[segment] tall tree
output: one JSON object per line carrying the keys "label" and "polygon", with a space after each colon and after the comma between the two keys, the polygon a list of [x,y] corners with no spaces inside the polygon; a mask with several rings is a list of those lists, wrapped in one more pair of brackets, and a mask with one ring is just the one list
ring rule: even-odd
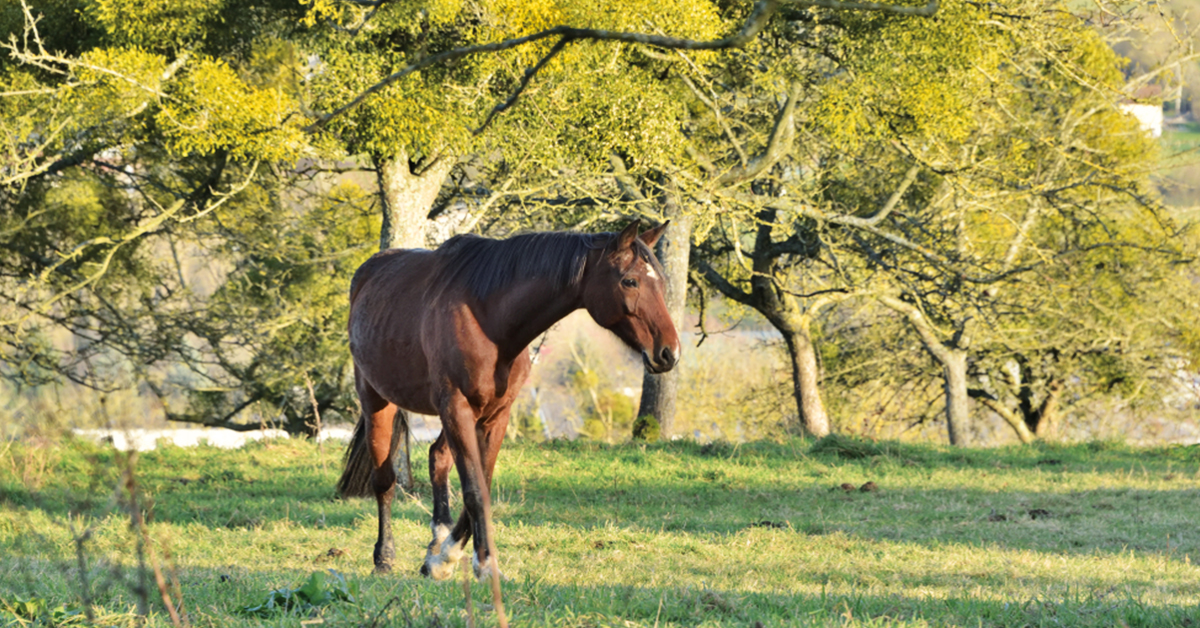
{"label": "tall tree", "polygon": [[[954,443],[969,432],[969,354],[990,340],[989,330],[1008,319],[1006,290],[1027,291],[1033,269],[1077,246],[1130,246],[1159,251],[1174,232],[1147,201],[1144,171],[1153,161],[1147,140],[1118,108],[1124,84],[1117,59],[1085,16],[1046,10],[1046,2],[1025,2],[997,11],[968,3],[944,3],[935,20],[906,19],[879,13],[799,13],[784,34],[797,44],[772,57],[794,74],[804,99],[797,107],[797,126],[804,143],[750,185],[723,195],[724,211],[714,237],[701,247],[701,271],[724,295],[760,309],[769,320],[787,312],[804,325],[778,324],[799,373],[817,361],[798,358],[809,351],[799,333],[834,295],[874,295],[909,321],[944,373],[947,425]],[[1165,228],[1130,239],[1084,244],[1061,231],[1065,225],[1093,225],[1098,233],[1129,233],[1112,228],[1130,212],[1144,211]],[[710,136],[722,140],[756,102],[748,88],[736,92],[719,112],[733,123],[714,124]],[[816,375],[795,379],[800,415],[804,417],[804,389],[816,390]],[[908,61],[895,63],[902,50]]]}
{"label": "tall tree", "polygon": [[[6,5],[0,16],[8,53],[0,57],[0,123],[6,139],[0,183],[0,211],[6,255],[0,267],[5,283],[0,323],[6,375],[26,384],[62,379],[104,390],[138,385],[166,362],[205,369],[180,357],[191,352],[193,340],[179,318],[188,316],[202,288],[189,285],[180,261],[197,242],[195,229],[230,205],[230,200],[255,185],[269,162],[295,160],[307,147],[305,136],[292,116],[296,84],[275,74],[271,53],[280,49],[257,5],[203,3],[183,13],[166,4],[112,1],[54,3],[40,10],[23,3]],[[299,11],[280,5],[278,19],[299,18]],[[55,337],[66,333],[75,347],[65,350]]]}
{"label": "tall tree", "polygon": [[[916,131],[865,154],[882,163],[893,163],[888,177],[898,181],[906,163],[917,163],[924,171],[908,201],[872,224],[847,212],[815,207],[799,211],[814,220],[855,228],[855,248],[867,265],[856,290],[873,295],[904,318],[943,371],[946,425],[951,442],[961,444],[971,432],[969,400],[973,396],[1005,418],[1022,440],[1031,440],[1053,418],[1069,363],[1090,352],[1082,336],[1036,333],[1099,318],[1082,300],[1074,300],[1075,312],[1060,308],[1047,317],[1046,300],[1063,303],[1066,293],[1054,293],[1052,276],[1078,287],[1110,281],[1128,272],[1130,264],[1118,261],[1080,266],[1078,260],[1104,251],[1137,250],[1161,263],[1180,258],[1177,231],[1154,201],[1145,175],[1154,165],[1153,143],[1119,107],[1127,84],[1104,36],[1082,16],[1046,11],[1036,2],[1007,8],[1001,16],[983,10],[957,29],[962,42],[1006,61],[979,74],[982,65],[958,71],[959,96],[975,94],[970,107],[962,108],[942,138],[920,132],[919,108],[902,118],[889,108],[865,108],[857,114],[875,126]],[[865,102],[878,103],[894,87],[862,80],[872,75],[859,68],[855,75],[862,85],[847,84]],[[861,169],[847,168],[829,178],[840,183],[841,206],[864,186]],[[1021,416],[1004,406],[993,389],[1003,381],[1013,385]],[[1021,364],[1037,366],[1044,376],[1020,375]],[[972,376],[992,384],[970,387]],[[1037,381],[1046,389],[1039,394],[1028,388]],[[852,159],[864,160],[860,150],[848,152]],[[1146,228],[1130,230],[1129,225],[1145,222]],[[888,37],[873,40],[887,47]]]}

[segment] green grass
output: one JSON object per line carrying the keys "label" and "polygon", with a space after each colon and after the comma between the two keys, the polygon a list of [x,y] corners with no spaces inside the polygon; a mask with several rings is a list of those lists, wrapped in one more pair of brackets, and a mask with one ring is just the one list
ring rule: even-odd
{"label": "green grass", "polygon": [[[675,443],[647,446],[607,446],[581,442],[506,445],[496,479],[496,522],[507,610],[514,626],[892,626],[1200,626],[1200,507],[1200,447],[1134,449],[1108,443],[970,450],[835,438],[740,445]],[[372,502],[338,500],[333,493],[340,451],[286,440],[234,450],[168,448],[141,456],[136,464],[150,535],[167,577],[178,576],[186,619],[193,626],[259,625],[462,626],[467,624],[461,584],[427,582],[416,575],[428,539],[428,483],[394,509],[399,573],[382,578],[370,575],[375,522]],[[82,622],[83,582],[80,555],[94,615],[101,625],[136,625],[137,543],[114,490],[120,477],[120,455],[97,446],[70,441],[46,447],[15,443],[0,446],[0,624],[23,622],[1,609],[36,598],[59,610],[58,621]],[[250,617],[238,609],[262,604],[272,590],[295,589],[326,568],[344,574],[356,599]],[[486,586],[472,589],[481,625],[495,625]],[[151,577],[151,626],[171,624]],[[846,492],[837,486],[870,482],[879,490]],[[91,529],[80,554],[74,538]]]}
{"label": "green grass", "polygon": [[1164,160],[1163,167],[1170,170],[1196,163],[1198,156],[1197,151],[1200,147],[1200,123],[1194,122],[1188,122],[1183,124],[1165,128],[1160,139],[1160,144]]}
{"label": "green grass", "polygon": [[1155,173],[1156,183],[1167,205],[1172,206],[1174,216],[1181,220],[1194,220],[1200,216],[1200,143],[1200,123],[1189,122],[1181,125],[1173,125],[1165,128],[1160,139],[1161,161]]}

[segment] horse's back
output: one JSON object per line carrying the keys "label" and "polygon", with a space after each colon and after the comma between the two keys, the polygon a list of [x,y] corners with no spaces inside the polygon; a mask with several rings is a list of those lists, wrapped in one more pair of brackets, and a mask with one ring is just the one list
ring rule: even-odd
{"label": "horse's back", "polygon": [[394,266],[398,260],[402,269],[406,266],[408,261],[422,252],[427,252],[420,249],[387,249],[373,255],[360,265],[352,277],[349,297],[352,305],[355,301],[358,293],[365,284],[380,271],[395,273],[395,270],[387,271],[390,266]]}

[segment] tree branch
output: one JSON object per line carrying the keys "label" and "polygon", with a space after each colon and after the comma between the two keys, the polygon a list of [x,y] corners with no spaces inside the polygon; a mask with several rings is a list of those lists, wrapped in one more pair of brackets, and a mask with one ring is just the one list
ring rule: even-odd
{"label": "tree branch", "polygon": [[759,0],[738,32],[723,38],[705,41],[649,34],[557,26],[525,36],[491,43],[456,48],[423,58],[386,77],[361,93],[350,101],[304,128],[305,132],[316,132],[333,120],[357,106],[392,83],[424,68],[478,54],[511,49],[548,38],[559,37],[563,40],[587,40],[635,43],[676,50],[714,50],[741,47],[753,40],[765,27],[783,3],[800,7],[819,7],[844,10],[878,11],[910,16],[930,16],[936,13],[939,0],[931,0],[924,6],[912,7],[866,2],[845,2],[837,0]]}
{"label": "tree branch", "polygon": [[478,136],[488,127],[495,116],[513,106],[526,88],[531,80],[550,60],[564,49],[567,44],[575,39],[564,36],[554,45],[546,55],[542,57],[534,67],[526,69],[518,86],[506,101],[495,106],[490,112],[480,127],[472,131],[472,134]]}
{"label": "tree branch", "polygon": [[928,351],[944,365],[950,358],[949,349],[936,334],[933,326],[916,305],[908,303],[890,295],[880,295],[875,298],[883,305],[905,316],[916,331]]}
{"label": "tree branch", "polygon": [[753,295],[738,288],[726,279],[718,272],[705,260],[701,259],[698,263],[701,271],[706,280],[725,296],[738,302],[749,306],[753,306],[754,300]]}
{"label": "tree branch", "polygon": [[969,390],[968,395],[977,400],[1002,418],[1016,433],[1022,443],[1028,444],[1036,440],[1036,436],[1030,430],[1023,420],[998,400],[989,395],[984,395],[976,394],[974,390]]}
{"label": "tree branch", "polygon": [[747,181],[756,177],[773,166],[783,157],[791,151],[795,133],[794,115],[795,105],[800,95],[800,88],[797,83],[792,89],[784,106],[777,115],[774,127],[767,145],[761,153],[750,160],[748,164],[732,169],[717,179],[716,185],[726,187]]}
{"label": "tree branch", "polygon": [[619,155],[611,154],[609,157],[609,163],[613,170],[615,179],[622,193],[633,200],[636,206],[645,205],[651,203],[645,195],[637,184],[629,174],[624,161]]}
{"label": "tree branch", "polygon": [[864,224],[871,225],[876,224],[888,216],[915,180],[919,172],[920,168],[919,164],[914,164],[908,171],[898,187],[889,198],[881,209],[874,215],[868,218],[862,219]]}
{"label": "tree branch", "polygon": [[735,151],[739,157],[740,163],[743,168],[748,164],[749,160],[732,130],[721,114],[720,109],[714,101],[705,96],[695,84],[686,76],[681,75],[680,78],[684,84],[688,87],[695,97],[711,110],[716,121],[723,131]]}

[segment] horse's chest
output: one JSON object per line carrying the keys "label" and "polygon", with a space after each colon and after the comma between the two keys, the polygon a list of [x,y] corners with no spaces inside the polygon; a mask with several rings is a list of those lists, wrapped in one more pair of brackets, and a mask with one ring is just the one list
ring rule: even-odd
{"label": "horse's chest", "polygon": [[447,383],[451,389],[447,393],[461,393],[476,410],[483,410],[493,405],[496,400],[506,397],[510,391],[514,365],[514,360],[505,358],[494,341],[489,338],[469,307],[461,306],[450,310],[445,317],[431,322],[426,337],[427,354],[431,357],[431,365],[441,377],[434,377]]}

